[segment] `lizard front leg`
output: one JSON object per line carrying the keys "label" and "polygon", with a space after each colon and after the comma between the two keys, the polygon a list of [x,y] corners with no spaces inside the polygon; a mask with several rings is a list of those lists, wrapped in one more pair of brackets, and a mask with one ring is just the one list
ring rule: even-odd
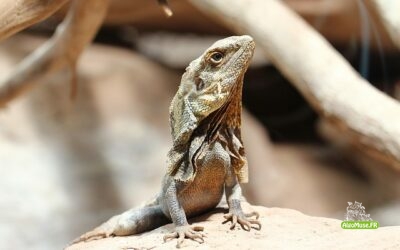
{"label": "lizard front leg", "polygon": [[177,246],[175,247],[180,248],[185,238],[188,238],[196,241],[200,243],[204,243],[204,234],[199,231],[203,231],[204,228],[199,226],[191,226],[188,224],[185,212],[178,199],[177,189],[177,185],[176,181],[171,178],[167,182],[165,189],[165,193],[164,198],[170,214],[171,218],[175,226],[174,232],[164,235],[164,242],[170,239],[178,238]]}
{"label": "lizard front leg", "polygon": [[[225,183],[225,193],[227,201],[229,208],[229,213],[223,216],[227,220],[222,223],[230,221],[232,222],[230,229],[233,230],[238,222],[244,230],[248,231],[252,228],[259,230],[261,229],[261,223],[258,221],[259,215],[256,211],[247,214],[243,212],[241,206],[241,202],[242,194],[240,184],[238,183],[236,175],[233,172],[233,168],[228,168]],[[253,216],[257,217],[254,219],[249,219]],[[256,227],[253,226],[256,225]]]}

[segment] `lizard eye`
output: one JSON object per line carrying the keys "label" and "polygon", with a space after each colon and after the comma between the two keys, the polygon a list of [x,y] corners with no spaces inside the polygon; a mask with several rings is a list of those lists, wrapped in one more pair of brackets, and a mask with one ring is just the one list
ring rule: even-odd
{"label": "lizard eye", "polygon": [[212,63],[217,64],[221,62],[224,56],[224,54],[220,52],[215,52],[211,54],[210,59]]}

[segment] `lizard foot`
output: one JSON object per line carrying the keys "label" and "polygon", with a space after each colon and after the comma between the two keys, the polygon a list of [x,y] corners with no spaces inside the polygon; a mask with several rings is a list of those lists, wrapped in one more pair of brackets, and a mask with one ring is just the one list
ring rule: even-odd
{"label": "lizard foot", "polygon": [[176,227],[174,232],[172,233],[166,234],[163,239],[165,243],[168,240],[178,238],[177,246],[175,247],[180,248],[185,238],[187,238],[191,239],[200,243],[204,243],[204,239],[202,239],[206,236],[201,232],[202,230],[203,232],[204,228],[200,226],[194,226],[192,227],[188,225],[184,225],[186,226],[180,226]]}
{"label": "lizard foot", "polygon": [[[250,231],[251,228],[258,230],[262,229],[261,228],[261,224],[258,220],[259,216],[258,212],[253,212],[246,214],[240,211],[240,212],[235,213],[229,212],[228,214],[224,215],[225,220],[222,224],[228,223],[226,222],[231,221],[232,223],[230,227],[231,230],[235,228],[237,223],[239,223],[242,228],[247,231]],[[256,216],[256,218],[254,219],[250,219],[247,217],[253,217],[251,216]],[[255,224],[258,227],[254,227]]]}
{"label": "lizard foot", "polygon": [[113,237],[114,235],[114,228],[113,226],[116,220],[116,216],[107,221],[96,228],[82,235],[71,242],[71,245],[74,244],[81,242],[86,242],[94,240],[96,240],[104,238]]}

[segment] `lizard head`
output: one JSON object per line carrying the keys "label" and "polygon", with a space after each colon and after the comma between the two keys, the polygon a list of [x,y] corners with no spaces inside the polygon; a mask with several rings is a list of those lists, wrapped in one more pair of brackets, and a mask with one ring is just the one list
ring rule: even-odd
{"label": "lizard head", "polygon": [[181,83],[177,92],[172,101],[170,108],[170,122],[173,141],[173,146],[168,155],[168,173],[174,175],[176,179],[183,181],[193,179],[197,168],[191,164],[185,164],[184,159],[190,145],[192,136],[196,130],[201,132],[209,138],[219,136],[225,143],[226,150],[230,153],[233,166],[241,182],[247,182],[247,161],[244,155],[240,132],[241,110],[241,101],[243,81],[243,77],[248,67],[254,51],[255,44],[251,36],[233,36],[217,41],[198,58],[190,63],[182,77]]}
{"label": "lizard head", "polygon": [[241,93],[244,73],[247,69],[253,54],[255,46],[253,39],[249,36],[245,35],[243,36],[234,36],[223,39],[216,42],[210,47],[198,58],[190,63],[182,77],[181,83],[177,92],[170,106],[170,121],[174,145],[187,143],[192,133],[206,117],[215,111],[222,108],[226,104],[231,103],[229,110],[239,112],[238,116],[232,115],[228,118],[227,122],[240,127],[240,113],[241,103]]}

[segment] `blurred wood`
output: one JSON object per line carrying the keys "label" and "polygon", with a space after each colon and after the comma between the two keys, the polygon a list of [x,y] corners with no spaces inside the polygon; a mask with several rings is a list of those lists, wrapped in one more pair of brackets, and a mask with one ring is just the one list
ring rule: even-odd
{"label": "blurred wood", "polygon": [[[364,19],[360,14],[360,8],[356,0],[282,0],[291,8],[298,13],[331,42],[337,45],[345,45],[364,42],[375,49],[394,50],[395,47],[379,21],[377,13],[373,11],[369,11],[368,16]],[[131,25],[140,31],[149,31],[160,30],[187,33],[211,34],[225,36],[231,34],[232,30],[223,25],[210,19],[196,8],[187,0],[177,0],[169,1],[170,7],[174,15],[170,18],[166,18],[165,14],[158,4],[156,0],[147,1],[137,0],[111,0],[109,9],[104,24],[110,26]],[[55,14],[55,18],[50,22],[50,26],[54,25],[54,20],[61,20],[69,9],[66,4],[60,11]],[[366,27],[372,30],[371,35],[367,38],[363,37],[362,29]],[[367,0],[360,3],[365,6],[368,10],[372,8]]]}
{"label": "blurred wood", "polygon": [[164,12],[167,17],[171,17],[173,14],[173,13],[168,4],[167,0],[158,0],[159,5],[161,6]]}
{"label": "blurred wood", "polygon": [[[385,50],[394,50],[394,46],[374,12],[369,12],[366,21],[362,18],[357,0],[282,0],[291,8],[298,13],[330,41],[335,44],[344,45],[354,42],[361,43],[363,39],[367,43],[373,48],[380,46]],[[169,1],[170,6],[174,14],[171,18],[166,18],[163,12],[157,5],[156,1],[150,1],[132,0],[128,1],[122,0],[112,0],[110,6],[105,22],[106,25],[132,25],[141,31],[150,31],[159,30],[179,32],[184,32],[220,35],[226,36],[232,33],[232,29],[210,19],[196,8],[188,0],[175,0]],[[367,26],[371,29],[373,24],[373,31],[367,42],[362,35],[362,28]],[[361,1],[369,11],[370,7],[365,1]],[[66,12],[66,7],[59,15]]]}
{"label": "blurred wood", "polygon": [[[380,161],[377,161],[368,157],[364,157],[365,153],[359,148],[351,147],[353,138],[348,136],[346,133],[342,133],[336,126],[327,120],[322,119],[317,123],[317,128],[319,132],[326,140],[330,141],[333,146],[341,152],[347,159],[351,159],[351,162],[364,173],[368,182],[368,189],[373,190],[375,194],[378,194],[379,199],[386,200],[392,200],[396,201],[400,196],[400,181],[399,183],[400,172],[393,169],[385,167]],[[371,197],[371,192],[367,195]]]}
{"label": "blurred wood", "polygon": [[17,1],[13,0],[0,0],[0,41],[20,31],[21,30],[45,19],[51,15],[55,12],[67,2],[70,0],[52,0],[48,1],[36,0],[21,0]]}
{"label": "blurred wood", "polygon": [[[213,34],[220,34],[225,35],[230,33],[231,31],[210,19],[187,1],[188,0],[176,0],[168,1],[170,9],[172,10],[173,14],[170,18],[167,18],[162,8],[156,0],[145,1],[141,0],[111,0],[109,9],[104,22],[105,25],[110,26],[132,25],[139,30],[144,31],[165,30],[179,32],[189,32]],[[65,7],[55,14],[55,18],[61,20],[64,16],[68,9]]]}
{"label": "blurred wood", "polygon": [[105,22],[106,25],[114,25],[131,24],[142,30],[167,30],[183,32],[192,32],[218,34],[228,34],[229,30],[208,19],[204,14],[195,8],[186,0],[173,0],[168,2],[173,12],[173,16],[170,18],[166,18],[165,15],[158,5],[156,1],[150,1],[132,0],[128,1],[124,0],[112,0],[110,6]]}
{"label": "blurred wood", "polygon": [[[71,82],[75,84],[75,67],[78,59],[83,50],[93,39],[102,23],[107,11],[109,0],[89,0],[83,1],[75,0],[71,6],[68,14],[65,19],[59,26],[51,39],[22,61],[16,68],[9,77],[0,83],[0,107],[4,107],[8,102],[29,90],[46,76],[56,71],[66,67],[70,68],[71,76]],[[72,89],[72,94],[75,88],[73,84]]]}
{"label": "blurred wood", "polygon": [[326,119],[342,133],[349,137],[353,146],[359,148],[365,155],[375,158],[400,172],[400,106],[398,102],[374,88],[355,71],[343,57],[339,55],[325,39],[311,28],[308,24],[279,1],[273,0],[265,1],[257,0],[232,2],[227,0],[190,0],[197,6],[205,12],[224,22],[241,33],[248,34],[254,37],[257,45],[264,50],[272,62],[291,82],[304,96],[317,112]]}
{"label": "blurred wood", "polygon": [[371,6],[368,1],[358,0],[337,0],[333,1],[329,0],[284,0],[287,5],[301,16],[320,33],[332,43],[336,45],[349,45],[354,42],[366,45],[373,49],[391,51],[395,50],[395,47],[380,21],[378,16]]}
{"label": "blurred wood", "polygon": [[388,33],[394,44],[400,49],[400,14],[399,16],[400,10],[400,1],[386,0],[368,0],[371,2],[371,6],[373,6],[378,14]]}

